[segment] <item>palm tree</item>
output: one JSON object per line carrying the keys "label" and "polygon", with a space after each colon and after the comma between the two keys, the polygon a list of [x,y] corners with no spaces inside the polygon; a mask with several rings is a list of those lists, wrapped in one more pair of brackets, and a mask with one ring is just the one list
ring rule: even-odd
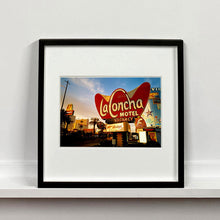
{"label": "palm tree", "polygon": [[106,127],[104,123],[100,121],[100,122],[97,123],[97,127],[102,130],[100,131],[103,132],[103,131]]}
{"label": "palm tree", "polygon": [[61,125],[61,130],[62,128],[62,123],[64,123],[64,127],[66,123],[66,128],[65,126],[64,130],[66,134],[69,123],[70,125],[71,119],[69,115],[66,115],[66,112],[63,108],[60,113],[61,115],[60,114],[61,117],[61,121],[60,119]]}
{"label": "palm tree", "polygon": [[96,124],[100,121],[99,120],[98,118],[91,118],[91,122],[90,120],[89,124],[93,124],[93,132],[95,135],[95,128]]}

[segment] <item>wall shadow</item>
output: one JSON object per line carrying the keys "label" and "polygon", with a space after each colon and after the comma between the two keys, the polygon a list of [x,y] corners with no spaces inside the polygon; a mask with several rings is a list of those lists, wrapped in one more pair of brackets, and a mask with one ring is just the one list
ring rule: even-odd
{"label": "wall shadow", "polygon": [[25,133],[24,141],[25,139],[24,148],[24,166],[25,184],[33,186],[37,186],[37,152],[38,144],[37,146],[38,140],[38,53],[39,55],[38,49],[39,41],[35,41],[26,47],[28,56],[25,58],[28,59],[26,68],[27,74],[27,96],[25,112],[25,123],[24,121],[25,126],[24,135]]}

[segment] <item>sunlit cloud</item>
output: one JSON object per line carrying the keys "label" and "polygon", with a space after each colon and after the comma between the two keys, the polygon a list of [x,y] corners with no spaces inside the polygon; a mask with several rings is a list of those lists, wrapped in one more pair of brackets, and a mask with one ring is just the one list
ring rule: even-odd
{"label": "sunlit cloud", "polygon": [[68,104],[73,104],[74,114],[75,115],[77,119],[82,118],[87,119],[85,118],[91,119],[89,118],[95,117],[99,118],[99,116],[98,112],[95,107],[93,102],[89,102],[85,103],[84,100],[78,99],[72,95],[68,95],[65,100],[64,109],[66,109]]}
{"label": "sunlit cloud", "polygon": [[99,81],[95,79],[83,78],[71,78],[70,80],[75,84],[85,88],[89,90],[89,92],[94,93],[92,94],[97,93],[104,93],[104,89],[101,85]]}

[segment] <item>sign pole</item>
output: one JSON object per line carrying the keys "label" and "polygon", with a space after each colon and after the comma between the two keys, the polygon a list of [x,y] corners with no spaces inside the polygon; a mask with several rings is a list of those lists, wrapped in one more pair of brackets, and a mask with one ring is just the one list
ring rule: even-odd
{"label": "sign pole", "polygon": [[67,89],[69,84],[70,84],[68,80],[66,81],[66,85],[64,94],[61,107],[61,111],[63,108],[64,102],[66,94]]}

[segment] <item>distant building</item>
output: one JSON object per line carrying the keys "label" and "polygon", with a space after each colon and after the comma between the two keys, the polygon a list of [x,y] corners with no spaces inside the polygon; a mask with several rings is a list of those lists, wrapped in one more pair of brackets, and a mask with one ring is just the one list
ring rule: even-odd
{"label": "distant building", "polygon": [[77,119],[76,121],[75,119],[74,128],[74,129],[81,130],[88,129],[89,121],[89,119]]}

